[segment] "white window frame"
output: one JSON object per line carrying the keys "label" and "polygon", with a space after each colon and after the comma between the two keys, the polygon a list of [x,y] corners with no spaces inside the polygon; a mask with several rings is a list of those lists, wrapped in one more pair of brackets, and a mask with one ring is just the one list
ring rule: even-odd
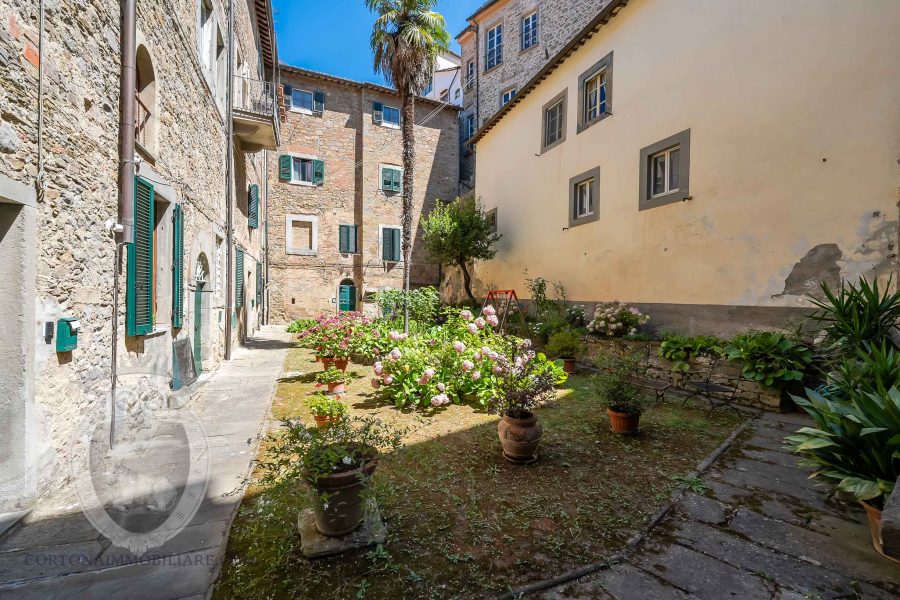
{"label": "white window frame", "polygon": [[514,99],[518,91],[514,88],[510,88],[502,93],[500,102],[501,108],[507,104],[513,99]]}
{"label": "white window frame", "polygon": [[476,60],[471,60],[467,63],[466,72],[466,89],[472,89],[474,85],[476,73]]}
{"label": "white window frame", "polygon": [[[552,105],[546,109],[546,119],[544,137],[544,146],[549,147],[559,142],[563,137],[563,131],[565,127],[564,118],[564,109],[563,104],[564,100],[560,99]],[[556,123],[557,127],[554,131],[558,134],[554,140],[549,140],[550,136],[551,112],[557,109],[559,110]]]}
{"label": "white window frame", "polygon": [[[503,24],[502,22],[487,30],[485,37],[485,71],[495,68],[503,63]],[[493,33],[493,49],[491,46],[491,40]],[[490,63],[493,51],[493,64]]]}
{"label": "white window frame", "polygon": [[[200,0],[198,4],[198,52],[203,73],[209,82],[214,81],[215,54],[215,47],[214,43],[216,28],[216,19],[215,10],[210,0]],[[208,18],[204,20],[204,14],[208,14]]]}
{"label": "white window frame", "polygon": [[[539,19],[539,15],[537,10],[535,10],[522,17],[522,25],[520,29],[522,37],[520,48],[523,51],[539,45],[540,40]],[[525,24],[532,20],[533,20],[529,34],[526,39],[526,32]],[[532,37],[534,37],[534,42],[530,41]],[[527,39],[528,43],[526,46],[526,41]]]}
{"label": "white window frame", "polygon": [[[404,259],[403,246],[404,241],[403,228],[399,225],[395,225],[379,224],[378,245],[378,252],[377,257],[380,262],[385,263],[397,264],[402,263]],[[396,229],[400,231],[400,241],[401,245],[400,260],[395,263],[394,261],[385,261],[383,258],[383,237],[384,239],[383,233],[385,229]]]}
{"label": "white window frame", "polygon": [[[400,123],[402,119],[402,113],[400,108],[387,105],[388,104],[382,104],[382,118],[381,125],[385,127],[396,129],[400,129]],[[388,109],[397,111],[397,123],[389,122],[386,117]]]}
{"label": "white window frame", "polygon": [[[312,187],[320,187],[313,182],[312,177],[309,182],[304,180],[295,178],[296,171],[295,167],[296,161],[310,161],[311,163],[317,160],[321,160],[319,157],[315,156],[295,154],[290,154],[292,162],[291,163],[291,179],[287,183],[294,185]],[[314,167],[311,164],[311,174]]]}
{"label": "white window frame", "polygon": [[[679,187],[670,188],[671,160],[671,155],[672,151],[679,150],[679,159],[681,160],[680,143],[659,152],[652,154],[649,158],[650,180],[649,184],[651,188],[650,199],[656,198],[679,191],[681,182],[679,176]],[[653,189],[654,176],[653,178],[655,159],[661,156],[665,156],[664,165],[665,169],[664,174],[664,191],[653,193]]]}
{"label": "white window frame", "polygon": [[[319,217],[314,215],[292,214],[285,215],[285,252],[287,255],[308,256],[317,256],[319,248]],[[294,222],[307,222],[312,224],[312,248],[308,249],[295,247],[293,244],[293,226]]]}
{"label": "white window frame", "polygon": [[[378,190],[383,193],[387,192],[385,191],[383,185],[383,170],[387,168],[388,169],[392,169],[400,173],[401,181],[402,183],[403,177],[404,171],[403,167],[394,164],[386,163],[379,163],[378,176],[379,174],[378,186]],[[392,195],[396,195],[398,192],[391,192]],[[401,185],[401,194],[402,192],[402,184]]]}
{"label": "white window frame", "polygon": [[[607,87],[607,68],[602,68],[585,80],[584,89],[584,109],[583,122],[589,123],[597,119],[603,114],[607,112],[608,108],[601,110],[602,106],[600,91]],[[596,106],[592,108],[590,105],[589,99],[592,92],[591,85],[594,82],[598,82],[595,90],[596,96]]]}
{"label": "white window frame", "polygon": [[[594,178],[591,177],[576,184],[575,189],[575,203],[574,218],[579,219],[590,216],[594,214],[594,200],[593,196],[594,182]],[[587,189],[586,207],[588,210],[581,211],[582,191]]]}
{"label": "white window frame", "polygon": [[291,106],[290,111],[308,115],[313,115],[315,111],[295,105],[293,97],[295,93],[309,94],[311,101],[310,103],[313,108],[315,107],[315,96],[314,92],[300,88],[292,88],[291,93]]}

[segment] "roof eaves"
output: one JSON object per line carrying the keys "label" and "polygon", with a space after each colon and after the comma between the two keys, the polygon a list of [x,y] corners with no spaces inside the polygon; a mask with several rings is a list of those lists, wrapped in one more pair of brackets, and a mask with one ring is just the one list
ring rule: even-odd
{"label": "roof eaves", "polygon": [[489,119],[473,136],[468,145],[473,146],[489,132],[507,114],[527,96],[545,79],[571,55],[589,40],[604,25],[622,9],[626,6],[629,0],[611,0],[586,27],[580,31],[530,80],[523,87],[515,97]]}

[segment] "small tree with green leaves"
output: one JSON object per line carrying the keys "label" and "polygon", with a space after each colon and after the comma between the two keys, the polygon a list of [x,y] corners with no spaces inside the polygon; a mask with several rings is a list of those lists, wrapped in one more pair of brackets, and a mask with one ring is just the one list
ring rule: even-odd
{"label": "small tree with green leaves", "polygon": [[433,259],[445,265],[455,265],[461,269],[466,294],[471,301],[476,301],[471,286],[470,263],[479,260],[491,260],[496,254],[495,244],[502,236],[493,231],[493,226],[480,204],[473,196],[466,196],[449,203],[438,203],[437,207],[422,220],[423,237],[426,250]]}

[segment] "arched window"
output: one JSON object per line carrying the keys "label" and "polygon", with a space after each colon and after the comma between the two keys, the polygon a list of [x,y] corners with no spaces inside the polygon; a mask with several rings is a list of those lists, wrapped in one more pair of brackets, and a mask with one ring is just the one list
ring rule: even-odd
{"label": "arched window", "polygon": [[135,137],[134,139],[141,149],[155,158],[157,150],[157,128],[158,118],[156,80],[152,59],[149,52],[145,46],[141,45],[137,48],[136,57]]}

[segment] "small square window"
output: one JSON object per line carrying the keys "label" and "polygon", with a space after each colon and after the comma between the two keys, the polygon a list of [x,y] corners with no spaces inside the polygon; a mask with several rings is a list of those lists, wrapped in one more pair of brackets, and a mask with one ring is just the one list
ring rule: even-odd
{"label": "small square window", "polygon": [[538,43],[538,13],[534,12],[526,16],[522,19],[521,30],[521,49],[525,50],[537,45]]}
{"label": "small square window", "polygon": [[465,117],[464,126],[464,139],[469,139],[475,134],[476,130],[476,120],[474,114],[470,114]]}
{"label": "small square window", "polygon": [[285,218],[285,252],[289,255],[314,256],[318,254],[318,216],[289,214]]}
{"label": "small square window", "polygon": [[497,213],[497,209],[495,208],[490,210],[485,213],[486,218],[490,224],[491,230],[490,228],[491,233],[497,233],[498,229]]}
{"label": "small square window", "polygon": [[297,182],[312,183],[313,179],[313,162],[311,159],[293,158],[293,170],[292,181]]}
{"label": "small square window", "polygon": [[641,150],[640,157],[640,209],[642,210],[684,200],[689,197],[689,184],[690,130],[686,130]]}
{"label": "small square window", "polygon": [[313,112],[314,104],[314,96],[312,92],[296,89],[292,91],[292,108],[297,110],[304,111],[311,113]]}
{"label": "small square window", "polygon": [[398,193],[402,192],[402,188],[403,170],[395,167],[383,166],[381,170],[382,177],[381,189],[386,192]]}
{"label": "small square window", "polygon": [[516,95],[516,89],[510,89],[503,92],[501,96],[501,107],[502,107],[509,103]]}
{"label": "small square window", "polygon": [[402,258],[402,236],[400,227],[385,226],[380,226],[381,234],[380,238],[381,244],[381,257],[384,262],[401,262]]}
{"label": "small square window", "polygon": [[599,216],[598,203],[599,198],[600,168],[598,167],[570,179],[569,186],[569,227],[572,227],[597,220]]}

